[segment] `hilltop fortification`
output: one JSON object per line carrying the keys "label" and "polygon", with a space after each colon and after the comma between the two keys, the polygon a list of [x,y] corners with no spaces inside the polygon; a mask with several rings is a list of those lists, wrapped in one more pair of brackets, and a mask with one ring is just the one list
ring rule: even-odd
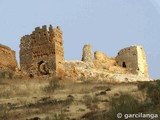
{"label": "hilltop fortification", "polygon": [[[92,47],[88,44],[84,45],[82,53],[82,60],[66,61],[64,59],[64,49],[62,32],[59,27],[54,28],[50,25],[48,29],[47,26],[37,27],[30,35],[26,35],[21,38],[20,49],[20,68],[22,72],[22,75],[27,74],[31,77],[38,76],[36,77],[43,76],[52,76],[61,77],[65,79],[83,80],[87,79],[98,80],[105,80],[110,81],[114,80],[119,81],[135,81],[139,80],[142,81],[149,80],[148,73],[148,66],[146,61],[146,57],[143,46],[133,46],[125,48],[119,51],[117,56],[112,58],[109,57],[103,53],[99,51],[94,52],[94,58],[92,58]],[[17,65],[15,57],[15,52],[8,47],[0,46],[1,50],[2,48],[0,55],[2,56],[1,62],[1,66],[9,67],[15,70]],[[10,61],[8,58],[14,58]],[[7,57],[3,57],[7,53]]]}

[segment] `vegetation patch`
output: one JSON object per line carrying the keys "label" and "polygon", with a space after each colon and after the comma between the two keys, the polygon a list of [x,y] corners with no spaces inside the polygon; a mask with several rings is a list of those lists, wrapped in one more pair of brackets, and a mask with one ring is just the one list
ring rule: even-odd
{"label": "vegetation patch", "polygon": [[160,105],[160,80],[158,80],[154,82],[145,82],[138,85],[139,90],[141,90],[147,93],[146,101],[151,103],[155,105]]}
{"label": "vegetation patch", "polygon": [[0,80],[9,79],[13,79],[14,77],[14,72],[10,70],[7,69],[5,70],[0,69]]}
{"label": "vegetation patch", "polygon": [[52,78],[49,83],[48,85],[41,89],[46,93],[49,94],[49,95],[55,92],[56,89],[62,89],[64,86],[60,83],[60,79],[58,78]]}

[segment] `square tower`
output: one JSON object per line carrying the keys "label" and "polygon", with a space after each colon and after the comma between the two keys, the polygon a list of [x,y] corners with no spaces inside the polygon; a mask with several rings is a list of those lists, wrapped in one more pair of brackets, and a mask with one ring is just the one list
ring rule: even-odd
{"label": "square tower", "polygon": [[54,28],[50,25],[49,29],[48,31],[46,26],[42,26],[42,28],[37,27],[32,33],[32,34],[22,37],[20,47],[20,66],[22,71],[27,73],[33,76],[37,75],[38,76],[44,75],[53,74],[56,76],[61,76],[62,70],[63,72],[64,54],[64,49],[63,45],[62,32],[59,27]]}
{"label": "square tower", "polygon": [[141,46],[130,46],[132,47],[128,47],[123,49],[119,51],[117,57],[116,55],[116,60],[118,64],[122,67],[127,68],[132,74],[136,74],[140,76],[147,77],[149,77],[148,72],[148,67],[146,59],[146,55],[143,47]]}

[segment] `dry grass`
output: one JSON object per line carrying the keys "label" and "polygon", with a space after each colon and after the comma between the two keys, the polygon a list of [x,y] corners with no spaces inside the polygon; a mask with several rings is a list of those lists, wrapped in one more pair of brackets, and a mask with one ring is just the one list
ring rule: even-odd
{"label": "dry grass", "polygon": [[[8,119],[17,120],[24,120],[36,117],[42,118],[40,119],[45,120],[65,120],[76,119],[80,118],[89,112],[91,117],[93,112],[99,111],[97,114],[102,111],[107,111],[111,108],[110,104],[111,102],[111,98],[115,97],[119,97],[122,93],[126,92],[135,97],[135,99],[139,99],[140,101],[145,100],[145,97],[143,91],[138,90],[137,85],[139,83],[124,83],[118,84],[114,83],[98,82],[99,81],[94,82],[90,81],[79,83],[71,81],[66,81],[53,79],[49,80],[43,79],[38,79],[22,80],[6,80],[0,81],[0,105],[6,106],[0,110],[0,116],[3,117],[7,116]],[[101,112],[105,114],[107,112]]]}
{"label": "dry grass", "polygon": [[5,81],[2,82],[4,83],[0,83],[1,84],[0,87],[0,98],[7,98],[22,97],[32,97],[42,95],[42,90],[40,89],[46,85],[48,84],[43,81],[38,80],[34,80],[30,81],[26,80],[22,81],[18,80],[11,81],[7,80]]}

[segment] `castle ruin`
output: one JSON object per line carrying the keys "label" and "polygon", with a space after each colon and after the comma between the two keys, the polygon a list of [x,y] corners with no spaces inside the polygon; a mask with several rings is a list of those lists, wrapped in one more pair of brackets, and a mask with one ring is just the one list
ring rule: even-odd
{"label": "castle ruin", "polygon": [[63,74],[64,67],[63,69],[64,57],[64,50],[62,36],[62,32],[59,27],[54,28],[50,25],[48,31],[46,26],[42,26],[42,28],[37,27],[32,33],[33,34],[23,36],[21,39],[20,50],[20,66],[22,71],[30,74],[30,76],[35,76],[35,75],[39,76],[44,75],[53,74],[56,76],[61,76],[61,74]]}
{"label": "castle ruin", "polygon": [[15,51],[14,51],[10,48],[4,45],[0,44],[0,68],[3,69],[11,69],[9,70],[17,71],[18,68],[16,58]]}
{"label": "castle ruin", "polygon": [[116,60],[118,64],[122,67],[129,69],[132,74],[136,74],[141,76],[148,77],[148,66],[146,61],[146,57],[144,49],[142,46],[130,46],[132,47],[125,48],[119,51],[117,57],[116,55]]}
{"label": "castle ruin", "polygon": [[143,77],[148,78],[148,66],[146,60],[146,56],[143,47],[139,46],[133,46],[126,48],[123,49],[119,51],[117,56],[113,58],[111,58],[107,56],[103,53],[97,50],[94,54],[94,59],[92,59],[92,49],[91,45],[88,44],[84,45],[83,50],[82,60],[70,61],[65,61],[64,58],[64,49],[63,45],[62,32],[59,27],[53,28],[50,24],[49,31],[46,26],[42,26],[42,28],[37,27],[30,35],[26,35],[21,38],[20,51],[20,63],[21,71],[30,75],[30,77],[34,76],[38,76],[51,75],[59,77],[63,76],[65,78],[74,79],[89,78],[102,79],[102,80],[107,78],[107,76],[111,75],[130,74],[134,74]]}

